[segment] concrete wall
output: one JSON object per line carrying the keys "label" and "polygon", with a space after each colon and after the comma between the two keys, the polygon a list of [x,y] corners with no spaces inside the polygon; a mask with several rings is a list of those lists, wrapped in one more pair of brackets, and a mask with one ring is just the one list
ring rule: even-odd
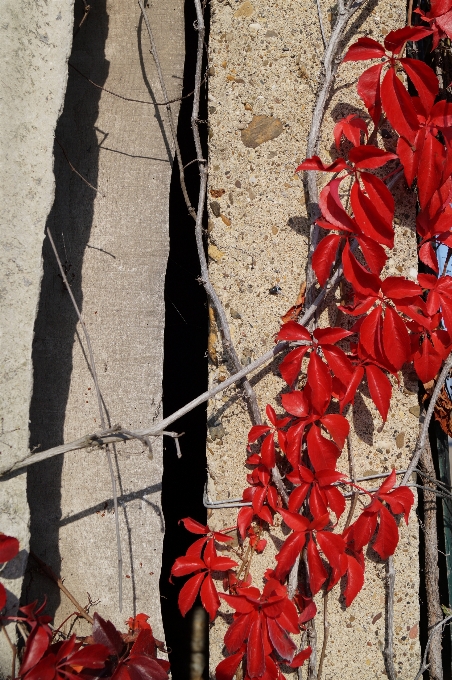
{"label": "concrete wall", "polygon": [[[62,108],[67,78],[67,63],[72,41],[73,1],[5,0],[0,5],[0,119],[0,334],[0,470],[6,469],[27,452],[29,435],[29,409],[32,387],[31,347],[42,272],[41,254],[45,223],[53,202],[55,182],[53,171],[53,138],[56,124]],[[8,591],[7,613],[15,613],[20,595],[29,542],[29,513],[26,495],[26,475],[23,474],[0,484],[0,531],[18,537],[21,549],[19,555],[2,570],[2,581]],[[11,672],[11,652],[4,635],[0,635],[0,675]],[[9,626],[11,635],[14,628]]]}
{"label": "concrete wall", "polygon": [[[209,189],[217,193],[208,197],[219,205],[210,208],[210,271],[213,282],[227,310],[237,351],[244,363],[271,348],[281,317],[295,302],[305,273],[309,228],[303,189],[294,169],[304,157],[321,62],[322,46],[315,4],[301,0],[254,0],[237,3],[213,0],[209,56],[212,76],[209,82],[210,130]],[[329,597],[330,634],[323,678],[386,678],[383,661],[385,584],[384,564],[369,550],[365,587],[350,608],[343,612],[338,586]],[[358,477],[405,466],[418,432],[416,376],[404,374],[400,388],[393,382],[394,395],[389,418],[384,426],[365,389],[360,393],[350,414],[354,455]],[[208,407],[212,425],[208,439],[209,490],[212,500],[240,497],[245,483],[245,442],[250,423],[246,406],[234,389],[218,396]],[[414,510],[408,528],[401,526],[401,541],[396,553],[395,663],[400,679],[414,677],[419,665],[418,526]],[[400,181],[396,199],[396,245],[384,273],[408,275],[410,268],[417,267],[414,198]],[[319,155],[327,162],[333,152],[332,131],[335,121],[355,110],[366,114],[354,86],[362,66],[348,64],[341,66],[324,123]],[[390,30],[405,23],[405,2],[368,2],[367,11],[357,15],[346,40],[355,41],[357,36],[369,35],[378,40]],[[277,395],[284,386],[274,362],[253,378],[262,412],[269,402],[281,413]],[[260,587],[265,569],[274,564],[273,558],[281,544],[281,528],[272,528],[264,555],[254,557],[252,567],[253,583]],[[218,618],[211,632],[211,673],[221,658],[226,627],[223,618]],[[237,510],[213,510],[210,525],[216,528],[231,526],[235,521]],[[247,129],[254,116],[266,116],[267,135],[251,140]],[[341,324],[334,306],[321,317],[321,326]],[[212,384],[228,374],[225,365],[211,366],[210,377]],[[322,643],[322,597],[318,597],[318,650]],[[332,6],[322,2],[327,33],[330,28]],[[339,460],[340,470],[349,473],[346,449]],[[281,288],[278,296],[268,293],[275,285]],[[221,347],[217,344],[217,354],[221,359]]]}

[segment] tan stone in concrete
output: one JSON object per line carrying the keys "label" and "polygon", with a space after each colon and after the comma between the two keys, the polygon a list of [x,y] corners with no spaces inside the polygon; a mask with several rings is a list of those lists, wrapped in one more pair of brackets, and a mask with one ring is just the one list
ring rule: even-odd
{"label": "tan stone in concrete", "polygon": [[[253,17],[236,17],[234,4],[213,0],[210,45],[210,65],[216,74],[209,81],[210,127],[210,188],[225,188],[225,194],[219,199],[220,211],[231,219],[231,226],[212,218],[209,241],[225,254],[221,261],[209,264],[212,279],[230,315],[232,336],[242,361],[257,357],[271,346],[282,315],[295,303],[305,271],[309,227],[302,185],[294,170],[304,157],[321,62],[322,46],[315,5],[304,0],[255,0]],[[371,550],[367,551],[366,586],[349,609],[344,612],[338,586],[329,597],[329,618],[332,625],[324,669],[324,680],[336,678],[372,680],[385,677],[382,653],[384,642],[385,568]],[[384,426],[365,389],[358,395],[350,415],[353,428],[352,441],[358,475],[405,467],[418,432],[418,418],[415,375],[403,374],[401,388],[392,380],[394,395],[389,418]],[[234,388],[209,403],[209,415],[226,433],[219,439],[208,438],[209,494],[214,500],[239,497],[246,483],[244,466],[246,439],[250,423],[246,407]],[[401,679],[415,677],[419,661],[419,643],[416,630],[419,618],[418,524],[413,510],[408,528],[401,524],[401,539],[396,555],[395,663]],[[366,115],[354,85],[363,65],[345,64],[339,68],[335,90],[326,113],[319,155],[326,161],[335,157],[332,130],[337,119],[356,111]],[[396,197],[396,244],[383,274],[407,275],[417,262],[414,229],[414,199],[400,181]],[[348,41],[367,34],[380,41],[383,34],[405,24],[405,4],[383,0],[355,17]],[[281,119],[285,130],[280,136],[254,149],[244,147],[240,137],[255,115]],[[262,412],[267,402],[282,412],[278,394],[284,386],[274,361],[253,378]],[[283,535],[277,519],[264,554],[253,559],[253,582],[261,587],[263,574],[280,547]],[[211,630],[211,673],[222,657],[225,621],[219,617]],[[214,528],[234,525],[237,510],[216,510],[208,520]],[[333,306],[321,317],[322,326],[345,322]],[[322,597],[318,597],[317,631],[319,650],[322,643]],[[224,377],[225,367],[220,363],[210,369],[211,384]],[[328,32],[333,16],[329,6],[322,2],[324,23]],[[338,462],[341,470],[349,472],[346,449]],[[398,448],[396,437],[402,431],[406,433],[402,448]],[[228,80],[228,73],[240,77],[244,83]],[[216,354],[221,359],[221,346],[217,341]],[[391,149],[395,139],[383,141]]]}

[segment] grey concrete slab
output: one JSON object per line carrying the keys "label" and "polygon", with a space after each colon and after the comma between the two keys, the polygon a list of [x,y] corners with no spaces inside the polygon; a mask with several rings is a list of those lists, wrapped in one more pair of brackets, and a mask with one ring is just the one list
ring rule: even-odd
{"label": "grey concrete slab", "polygon": [[[67,77],[67,62],[72,40],[73,0],[53,0],[49,3],[35,0],[4,0],[0,5],[0,323],[0,471],[8,468],[27,451],[29,435],[29,409],[32,386],[31,346],[42,272],[41,254],[45,223],[54,198],[53,149],[53,135],[64,97]],[[20,542],[20,554],[2,569],[1,579],[8,591],[7,614],[13,614],[17,610],[29,544],[29,512],[26,495],[26,475],[21,475],[0,483],[0,531],[17,537]],[[11,652],[5,637],[0,635],[0,678],[11,673]],[[9,625],[10,635],[14,637],[14,626]]]}
{"label": "grey concrete slab", "polygon": [[[137,429],[161,417],[164,311],[163,287],[168,253],[168,218],[169,186],[174,153],[164,108],[126,101],[94,87],[74,69],[70,69],[65,106],[55,135],[60,145],[55,147],[57,188],[55,202],[48,220],[71,285],[91,335],[101,390],[111,423]],[[149,460],[140,442],[118,446],[113,457],[120,504],[120,527],[123,550],[124,608],[119,612],[115,526],[110,479],[105,451],[76,452],[28,469],[28,492],[31,511],[31,543],[34,551],[65,579],[65,584],[84,606],[90,597],[99,603],[95,610],[124,629],[124,620],[140,611],[150,615],[156,637],[163,638],[158,587],[164,526],[160,503],[162,464],[162,443],[156,439],[153,460]],[[87,365],[86,348],[77,319],[47,240],[44,246],[44,272],[34,347],[35,384],[31,414],[32,445],[47,448],[101,426],[92,379]],[[149,102],[163,100],[139,7],[134,0],[97,0],[75,38],[70,63],[100,86],[124,96]],[[164,3],[151,2],[148,9],[170,97],[180,96],[184,61],[183,0],[169,0]],[[74,609],[49,582],[32,570],[23,595],[29,599],[49,593],[49,608],[58,626]],[[97,191],[92,189],[71,171],[61,147],[75,168]],[[81,623],[76,625],[75,633],[87,632]],[[77,8],[76,25],[83,7]]]}

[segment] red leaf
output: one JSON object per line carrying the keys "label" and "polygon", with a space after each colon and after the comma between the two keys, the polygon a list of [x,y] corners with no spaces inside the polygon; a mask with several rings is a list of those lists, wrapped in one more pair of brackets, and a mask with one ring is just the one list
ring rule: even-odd
{"label": "red leaf", "polygon": [[375,169],[381,167],[391,160],[395,160],[399,157],[396,154],[388,152],[373,145],[360,145],[351,149],[349,153],[349,159],[355,165],[356,169]]}
{"label": "red leaf", "polygon": [[7,599],[7,594],[3,584],[0,583],[0,611],[5,607]]}
{"label": "red leaf", "polygon": [[221,555],[212,559],[209,566],[212,571],[226,571],[234,568],[238,566],[235,561],[225,556]]}
{"label": "red leaf", "polygon": [[337,253],[341,238],[338,234],[331,234],[321,239],[314,252],[312,258],[312,266],[320,285],[323,287],[326,283],[329,277],[332,265],[333,265],[336,259]]}
{"label": "red leaf", "polygon": [[205,569],[206,566],[203,560],[197,557],[190,555],[186,555],[176,559],[171,571],[171,575],[178,577],[186,575],[191,573],[199,569]]}
{"label": "red leaf", "polygon": [[367,365],[365,370],[370,394],[372,399],[380,414],[385,423],[389,409],[392,392],[392,387],[390,381],[379,367],[372,365]]}
{"label": "red leaf", "polygon": [[313,466],[316,471],[323,469],[334,469],[340,453],[335,443],[324,438],[321,434],[320,428],[314,424],[309,431],[307,437],[308,455]]}
{"label": "red leaf", "polygon": [[438,94],[439,88],[438,79],[434,71],[423,61],[415,59],[402,58],[399,63],[403,65],[403,67],[416,89],[423,105],[426,111],[430,111]]}
{"label": "red leaf", "polygon": [[300,341],[304,340],[310,342],[311,338],[309,331],[298,323],[294,321],[289,321],[281,327],[278,333],[277,338],[278,341]]}
{"label": "red leaf", "polygon": [[303,665],[304,661],[308,659],[311,656],[312,650],[310,646],[309,646],[304,650],[303,650],[296,655],[293,659],[290,665],[290,667],[295,668],[297,668]]}
{"label": "red leaf", "polygon": [[321,531],[316,534],[317,542],[329,563],[332,567],[336,567],[339,565],[341,557],[345,550],[346,544],[342,536],[329,532]]}
{"label": "red leaf", "polygon": [[[386,216],[381,211],[375,201],[375,190],[372,199],[361,189],[359,182],[354,182],[350,195],[351,204],[355,218],[359,226],[368,237],[390,248],[394,246],[394,233],[392,228],[385,218]],[[369,181],[367,186],[372,187]],[[364,183],[364,176],[362,178]],[[369,274],[373,277],[375,275]]]}
{"label": "red leaf", "polygon": [[383,66],[383,64],[381,63],[367,69],[358,79],[357,90],[358,94],[363,101],[375,125],[379,124],[382,111],[380,78]]}
{"label": "red leaf", "polygon": [[382,496],[382,499],[386,501],[394,514],[399,514],[403,513],[406,524],[408,525],[408,519],[411,508],[414,502],[414,496],[412,490],[405,486],[402,486],[395,489],[391,492]]}
{"label": "red leaf", "polygon": [[419,153],[418,146],[421,140],[422,146],[425,134],[425,130],[423,129],[417,133],[415,143],[415,149],[413,150],[412,146],[402,137],[398,137],[397,148],[397,152],[401,162],[403,164],[405,177],[408,184],[411,187],[416,176],[419,162]]}
{"label": "red leaf", "polygon": [[0,534],[0,563],[4,563],[9,561],[13,559],[18,554],[19,550],[19,542],[17,538],[8,536],[4,534]]}
{"label": "red leaf", "polygon": [[345,118],[340,120],[334,127],[333,133],[337,149],[339,150],[342,134],[355,146],[360,145],[361,133],[362,131],[367,139],[368,135],[368,127],[365,121],[357,116],[356,114],[350,114]]}
{"label": "red leaf", "polygon": [[442,358],[438,353],[428,337],[424,336],[423,340],[418,350],[414,354],[414,367],[418,376],[422,383],[426,383],[433,379],[439,371],[442,364]]}
{"label": "red leaf", "polygon": [[408,332],[404,322],[401,318],[391,307],[387,306],[385,311],[385,315],[383,323],[383,345],[388,361],[396,370],[400,370],[404,363],[410,359],[410,341]]}
{"label": "red leaf", "polygon": [[407,41],[418,41],[432,34],[432,30],[424,27],[411,27],[408,26],[388,33],[384,40],[384,44],[387,50],[392,52],[394,54],[399,54]]}
{"label": "red leaf", "polygon": [[295,656],[296,646],[292,640],[286,630],[284,630],[277,620],[267,617],[266,621],[269,637],[272,644],[277,653],[285,660],[291,662]]}
{"label": "red leaf", "polygon": [[379,276],[386,262],[387,258],[386,252],[382,246],[371,238],[362,235],[357,239],[364,257],[369,268],[373,274]]}
{"label": "red leaf", "polygon": [[[109,649],[103,645],[99,644],[84,646],[70,656],[67,661],[72,666],[81,666],[92,669],[103,668],[106,660],[110,654]],[[141,631],[145,633],[150,631]]]}
{"label": "red leaf", "polygon": [[228,657],[219,663],[216,668],[215,675],[216,680],[232,680],[236,673],[238,667],[243,657],[245,652],[245,648],[243,648],[238,652]]}
{"label": "red leaf", "polygon": [[410,96],[402,83],[397,76],[394,68],[390,68],[384,76],[381,86],[381,96],[384,109],[388,119],[395,130],[412,144],[414,143],[417,131],[419,127],[418,119]]}
{"label": "red leaf", "polygon": [[377,524],[377,513],[364,511],[358,518],[351,527],[354,546],[355,550],[360,551],[363,547],[369,543],[375,531]]}
{"label": "red leaf", "polygon": [[421,208],[425,208],[435,192],[439,189],[442,183],[442,176],[446,155],[444,147],[432,134],[426,134],[425,141],[421,153],[419,161],[418,178],[418,192]]}
{"label": "red leaf", "polygon": [[180,520],[184,525],[185,528],[192,533],[197,534],[207,534],[211,531],[207,525],[203,525],[196,521],[188,517],[185,518]]}
{"label": "red leaf", "polygon": [[431,242],[426,242],[420,247],[419,252],[419,259],[437,273],[439,273],[439,269],[436,254],[434,250]]}
{"label": "red leaf", "polygon": [[385,49],[381,44],[371,38],[365,37],[361,37],[352,45],[351,45],[343,59],[343,62],[365,60],[376,58],[380,58],[385,56]]}
{"label": "red leaf", "polygon": [[329,165],[324,165],[320,158],[316,154],[310,158],[307,159],[296,168],[295,172],[298,172],[302,170],[310,170],[330,172],[339,172],[345,169],[348,169],[348,166],[343,158],[339,158],[335,160]]}
{"label": "red leaf", "polygon": [[122,637],[111,621],[106,621],[95,611],[93,618],[94,619],[92,631],[92,635],[95,643],[104,645],[112,655],[119,656],[123,650],[124,644]]}
{"label": "red leaf", "polygon": [[267,433],[270,431],[270,427],[266,425],[254,425],[250,430],[248,436],[248,443],[254,443],[258,438]]}
{"label": "red leaf", "polygon": [[343,448],[346,439],[349,433],[350,428],[348,420],[343,416],[336,414],[329,414],[322,417],[320,421],[328,431],[331,436],[337,445],[339,449]]}
{"label": "red leaf", "polygon": [[353,557],[347,554],[346,553],[347,563],[347,583],[344,589],[344,594],[346,607],[350,606],[355,598],[362,588],[364,584],[364,570],[358,561]]}
{"label": "red leaf", "polygon": [[[309,346],[301,346],[289,352],[279,365],[279,370],[282,377],[289,386],[292,386],[295,382],[301,370],[302,360],[307,351],[310,349]],[[258,428],[263,426],[254,426]]]}
{"label": "red leaf", "polygon": [[422,294],[422,290],[418,284],[406,278],[397,276],[388,276],[381,284],[381,289],[384,295],[389,298],[395,300],[413,297],[417,297]]}
{"label": "red leaf", "polygon": [[295,390],[288,393],[283,393],[281,396],[281,401],[284,408],[288,413],[301,418],[307,416],[309,412],[309,403],[304,391]]}
{"label": "red leaf", "polygon": [[251,617],[246,614],[236,618],[228,628],[224,638],[224,642],[227,650],[231,653],[238,651],[248,637],[251,623]]}
{"label": "red leaf", "polygon": [[49,633],[44,626],[37,625],[31,632],[27,640],[25,651],[19,673],[20,677],[24,675],[38,663],[50,645],[50,638]]}
{"label": "red leaf", "polygon": [[193,605],[200,588],[203,580],[206,575],[206,572],[201,572],[190,578],[183,586],[179,594],[178,601],[178,605],[182,615],[184,617]]}
{"label": "red leaf", "polygon": [[309,528],[309,522],[307,518],[297,513],[290,512],[282,508],[278,508],[278,513],[283,517],[284,521],[288,527],[297,532],[306,532]]}
{"label": "red leaf", "polygon": [[282,580],[286,577],[304,546],[306,539],[304,532],[297,532],[290,535],[285,541],[280,551],[276,556],[277,566],[275,570],[275,577]]}
{"label": "red leaf", "polygon": [[377,537],[372,547],[383,560],[386,560],[389,556],[393,555],[397,546],[399,538],[398,529],[394,518],[383,504],[380,509],[379,516],[380,522]]}
{"label": "red leaf", "polygon": [[361,177],[367,195],[377,210],[386,228],[385,234],[389,242],[393,244],[394,235],[392,225],[395,207],[394,199],[390,191],[382,180],[378,177],[370,173],[362,172]]}
{"label": "red leaf", "polygon": [[325,581],[328,575],[321,559],[316,545],[312,537],[311,538],[308,543],[307,550],[307,557],[309,572],[309,585],[313,596],[317,594]]}
{"label": "red leaf", "polygon": [[333,345],[322,345],[322,351],[329,367],[344,385],[348,385],[349,381],[352,379],[354,371],[352,364],[345,353],[340,348]]}
{"label": "red leaf", "polygon": [[[220,601],[214,583],[210,574],[208,574],[201,586],[200,592],[202,605],[209,615],[210,622],[213,621],[220,606]],[[235,562],[233,566],[238,566]]]}
{"label": "red leaf", "polygon": [[250,630],[247,648],[247,667],[248,675],[252,678],[259,677],[263,675],[265,671],[265,657],[261,617],[256,611],[256,615],[253,619]]}
{"label": "red leaf", "polygon": [[352,378],[347,386],[346,392],[340,401],[341,413],[345,407],[349,402],[353,403],[356,391],[362,380],[364,375],[364,369],[362,366],[358,366],[355,371]]}
{"label": "red leaf", "polygon": [[349,281],[357,292],[364,296],[375,296],[379,294],[380,284],[379,278],[369,272],[359,263],[351,252],[348,242],[347,242],[344,249],[342,257],[345,278]]}
{"label": "red leaf", "polygon": [[344,209],[339,196],[339,186],[343,178],[339,177],[330,181],[322,190],[319,197],[319,206],[324,217],[333,225],[339,229],[354,233],[356,232],[356,226],[353,220]]}
{"label": "red leaf", "polygon": [[251,524],[254,512],[252,507],[242,507],[239,511],[237,519],[237,524],[242,541],[246,537],[246,533],[248,528]]}
{"label": "red leaf", "polygon": [[132,647],[130,654],[146,654],[150,656],[156,657],[157,649],[156,641],[152,633],[152,629],[150,628],[143,628],[139,629],[139,633]]}
{"label": "red leaf", "polygon": [[275,465],[275,447],[274,442],[273,433],[269,433],[265,438],[262,444],[261,451],[262,462],[268,469],[272,469]]}
{"label": "red leaf", "polygon": [[318,328],[314,330],[313,337],[317,340],[318,344],[322,346],[325,344],[334,344],[345,338],[349,337],[354,334],[350,331],[337,327],[328,327],[323,329]]}
{"label": "red leaf", "polygon": [[124,664],[126,667],[131,680],[168,680],[168,675],[166,672],[158,662],[158,661],[144,655],[137,655],[126,660]]}
{"label": "red leaf", "polygon": [[311,402],[315,410],[320,414],[324,413],[331,399],[332,385],[332,379],[331,374],[327,366],[319,356],[312,351],[307,371],[307,380],[311,389]]}

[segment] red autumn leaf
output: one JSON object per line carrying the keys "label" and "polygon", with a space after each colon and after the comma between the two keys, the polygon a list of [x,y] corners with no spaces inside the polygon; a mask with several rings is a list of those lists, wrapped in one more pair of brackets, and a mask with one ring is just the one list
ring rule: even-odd
{"label": "red autumn leaf", "polygon": [[386,421],[389,409],[392,392],[392,387],[390,381],[381,369],[374,365],[370,364],[365,367],[368,386],[371,397],[381,416],[384,422]]}
{"label": "red autumn leaf", "polygon": [[95,611],[93,618],[94,619],[92,631],[92,635],[95,643],[104,645],[108,649],[110,654],[117,656],[121,654],[124,646],[124,642],[120,634],[111,621],[106,621]]}
{"label": "red autumn leaf", "polygon": [[336,414],[328,414],[321,417],[320,421],[325,428],[326,428],[339,449],[342,449],[350,430],[350,426],[348,420],[343,416]]}
{"label": "red autumn leaf", "polygon": [[409,335],[405,324],[399,315],[391,307],[387,306],[385,311],[385,315],[383,323],[383,344],[386,356],[389,362],[396,370],[400,370],[404,363],[409,360],[410,354],[410,344]]}
{"label": "red autumn leaf", "polygon": [[379,43],[373,39],[368,37],[360,37],[357,42],[350,46],[346,54],[343,59],[343,62],[365,60],[384,57],[386,53],[384,47]]}
{"label": "red autumn leaf", "polygon": [[181,589],[178,599],[178,605],[183,617],[190,610],[193,605],[202,583],[206,575],[206,572],[201,572],[190,578]]}
{"label": "red autumn leaf", "polygon": [[222,661],[218,664],[216,668],[215,675],[216,680],[232,680],[236,673],[238,667],[245,653],[245,647],[243,646],[241,650],[235,654],[233,654]]}
{"label": "red autumn leaf", "polygon": [[[310,348],[307,346],[302,346],[290,351],[279,365],[279,369],[281,376],[289,386],[293,385],[300,374],[303,357]],[[254,426],[258,428],[263,426]]]}
{"label": "red autumn leaf", "polygon": [[290,321],[282,325],[277,335],[277,341],[303,341],[311,342],[311,336],[308,330],[296,322],[294,321]]}
{"label": "red autumn leaf", "polygon": [[384,76],[381,86],[381,97],[384,110],[389,121],[395,130],[409,142],[413,145],[419,125],[417,117],[411,98],[406,89],[397,76],[394,68],[390,68]]}
{"label": "red autumn leaf", "polygon": [[382,505],[379,514],[379,527],[377,537],[372,547],[379,555],[381,559],[385,560],[394,553],[398,543],[399,537],[397,526],[394,518],[386,508],[386,507]]}
{"label": "red autumn leaf", "polygon": [[422,39],[431,35],[431,30],[424,27],[407,26],[397,30],[389,32],[385,38],[384,43],[386,49],[394,54],[399,54],[407,41],[417,41]]}
{"label": "red autumn leaf", "polygon": [[[203,582],[200,589],[201,601],[205,610],[208,612],[210,621],[213,621],[220,606],[220,602],[219,597],[211,576],[209,573]],[[225,566],[224,570],[230,567]],[[233,564],[237,567],[236,563]]]}
{"label": "red autumn leaf", "polygon": [[342,237],[337,234],[330,234],[321,239],[314,252],[312,258],[312,267],[316,275],[320,285],[323,287],[326,283],[329,277],[333,265],[336,260],[338,250],[340,243]]}
{"label": "red autumn leaf", "polygon": [[316,595],[326,580],[328,576],[327,572],[320,557],[317,547],[312,537],[311,538],[308,543],[307,550],[307,558],[309,570],[309,583],[312,595]]}
{"label": "red autumn leaf", "polygon": [[[379,208],[375,201],[376,196],[369,197],[361,188],[359,182],[354,182],[350,196],[351,203],[355,219],[365,235],[383,245],[392,248],[394,244],[394,233],[391,224],[388,224],[385,214]],[[373,185],[369,182],[367,182],[370,188]],[[364,175],[362,178],[364,184]]]}
{"label": "red autumn leaf", "polygon": [[326,344],[329,345],[334,344],[354,334],[352,332],[342,328],[336,327],[328,327],[326,328],[318,328],[313,331],[313,336],[319,345],[322,346]]}
{"label": "red autumn leaf", "polygon": [[351,114],[341,120],[334,126],[333,134],[337,150],[339,150],[342,134],[355,146],[360,145],[361,133],[362,131],[366,138],[368,137],[368,127],[366,122],[355,114]]}
{"label": "red autumn leaf", "polygon": [[403,67],[416,89],[423,105],[426,111],[429,111],[432,107],[438,94],[439,88],[438,78],[433,70],[423,61],[416,59],[402,58],[399,62]]}
{"label": "red autumn leaf", "polygon": [[396,154],[388,152],[373,145],[360,145],[351,149],[349,153],[349,159],[354,164],[356,169],[375,169],[381,167],[391,160],[395,160],[399,157]]}
{"label": "red autumn leaf", "polygon": [[8,536],[4,534],[0,534],[0,563],[4,563],[9,561],[13,559],[18,554],[19,550],[19,541],[14,537]]}
{"label": "red autumn leaf", "polygon": [[381,88],[380,81],[383,64],[381,63],[367,69],[358,79],[357,90],[358,94],[364,103],[375,125],[379,124],[382,111],[381,92]]}
{"label": "red autumn leaf", "polygon": [[335,160],[329,165],[324,165],[320,158],[316,155],[303,161],[296,169],[295,172],[298,172],[302,170],[312,170],[330,172],[339,172],[343,170],[348,168],[347,164],[343,158],[339,158]]}
{"label": "red autumn leaf", "polygon": [[250,430],[248,436],[248,443],[253,443],[259,438],[270,431],[270,427],[266,425],[254,425]]}
{"label": "red autumn leaf", "polygon": [[344,589],[344,594],[346,607],[350,606],[355,598],[362,588],[364,584],[364,570],[360,563],[352,556],[348,554],[344,554],[347,561],[347,569],[346,573],[347,579],[347,583]]}
{"label": "red autumn leaf", "polygon": [[379,278],[369,272],[359,263],[351,252],[347,241],[343,252],[342,259],[345,278],[350,282],[353,287],[360,295],[367,296],[377,295],[380,288],[380,283]]}
{"label": "red autumn leaf", "polygon": [[187,517],[180,520],[184,525],[185,528],[192,533],[199,534],[207,534],[211,531],[207,525],[203,525],[196,521],[188,517]]}
{"label": "red autumn leaf", "polygon": [[308,647],[297,654],[293,659],[290,665],[291,668],[298,668],[303,665],[304,661],[306,661],[311,656],[312,650],[310,646],[308,646]]}
{"label": "red autumn leaf", "polygon": [[381,290],[385,296],[393,300],[409,298],[415,298],[422,294],[422,290],[418,284],[406,278],[397,276],[390,276],[381,282]]}
{"label": "red autumn leaf", "polygon": [[[356,233],[356,225],[353,220],[344,209],[339,194],[339,186],[343,178],[339,177],[330,181],[322,190],[319,197],[319,206],[324,217],[335,227],[341,230],[352,233]],[[323,224],[319,219],[318,224]]]}
{"label": "red autumn leaf", "polygon": [[340,452],[335,443],[323,437],[320,429],[317,425],[313,424],[310,429],[307,436],[308,453],[311,463],[316,471],[323,469],[334,469],[338,458],[339,458]]}
{"label": "red autumn leaf", "polygon": [[307,380],[311,388],[311,402],[315,410],[320,414],[324,412],[331,399],[332,385],[332,379],[331,374],[327,366],[317,354],[316,352],[312,352],[307,371]]}

